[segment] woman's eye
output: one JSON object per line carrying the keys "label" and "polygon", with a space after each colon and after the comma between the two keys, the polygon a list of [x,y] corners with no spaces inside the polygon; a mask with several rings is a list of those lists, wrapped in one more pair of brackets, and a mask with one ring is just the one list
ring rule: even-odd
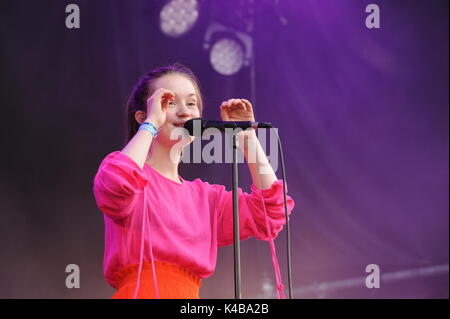
{"label": "woman's eye", "polygon": [[[198,105],[194,102],[190,102],[192,103],[188,103],[188,106],[192,107],[196,107],[194,106]],[[168,102],[169,106],[175,106],[176,104],[175,102],[171,101]]]}

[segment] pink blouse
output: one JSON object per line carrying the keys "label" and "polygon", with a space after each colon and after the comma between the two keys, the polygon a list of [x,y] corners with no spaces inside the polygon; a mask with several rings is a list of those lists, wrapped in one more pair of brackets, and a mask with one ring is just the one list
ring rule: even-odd
{"label": "pink blouse", "polygon": [[[146,163],[142,170],[133,159],[116,150],[105,157],[100,166],[94,180],[93,191],[99,209],[104,213],[105,235],[104,270],[105,278],[112,287],[118,288],[119,279],[117,275],[122,268],[132,265],[139,265],[139,275],[144,261],[161,261],[183,266],[202,279],[214,274],[218,247],[233,244],[233,215],[232,192],[226,190],[225,186],[204,182],[198,178],[193,181],[187,181],[180,177],[180,184],[165,177]],[[252,183],[250,193],[245,193],[238,187],[239,201],[239,226],[240,240],[245,240],[252,236],[265,241],[270,241],[277,284],[277,294],[284,296],[282,283],[273,241],[285,225],[285,216],[283,196],[283,179],[274,182],[269,189],[260,190]],[[294,207],[294,200],[287,195],[288,214]],[[157,289],[155,272],[153,266],[153,274],[157,299],[159,297]],[[136,294],[139,286],[139,280],[136,289]]]}

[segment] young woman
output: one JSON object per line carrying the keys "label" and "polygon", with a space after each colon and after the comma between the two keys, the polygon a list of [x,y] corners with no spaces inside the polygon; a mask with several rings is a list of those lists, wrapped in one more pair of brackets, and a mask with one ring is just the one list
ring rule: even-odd
{"label": "young woman", "polygon": [[[98,206],[104,214],[105,238],[104,273],[109,284],[117,290],[112,298],[160,298],[183,299],[198,298],[202,279],[214,273],[218,247],[233,244],[232,193],[222,185],[210,184],[198,178],[193,181],[187,181],[177,174],[182,148],[192,142],[192,138],[186,137],[171,140],[171,132],[186,121],[201,116],[203,111],[203,103],[198,81],[192,71],[179,63],[154,70],[142,77],[135,87],[128,101],[128,135],[125,147],[106,156],[100,165],[94,180],[94,194]],[[239,145],[248,163],[248,151],[253,146],[257,151],[256,161],[248,164],[252,178],[251,193],[245,193],[239,187],[240,239],[244,240],[252,236],[265,241],[270,240],[277,282],[277,292],[284,293],[273,244],[273,240],[281,230],[285,222],[282,180],[278,180],[253,130],[238,133]],[[220,106],[222,121],[255,121],[251,103],[244,99],[230,99]],[[289,215],[294,207],[293,198],[286,196]]]}

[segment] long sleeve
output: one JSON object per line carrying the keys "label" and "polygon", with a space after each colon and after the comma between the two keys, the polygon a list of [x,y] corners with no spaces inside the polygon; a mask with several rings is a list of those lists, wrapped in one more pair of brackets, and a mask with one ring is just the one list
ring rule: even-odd
{"label": "long sleeve", "polygon": [[94,179],[94,184],[93,188],[95,199],[100,210],[105,214],[115,219],[120,219],[129,215],[133,208],[135,203],[148,181],[142,169],[129,157],[118,150],[108,155],[102,162]]}
{"label": "long sleeve", "polygon": [[[276,238],[277,234],[281,231],[286,221],[284,208],[283,187],[283,180],[276,180],[269,189],[259,190],[253,183],[251,186],[251,194],[244,192],[238,187],[239,209],[239,229],[240,239],[243,240],[253,236],[261,240],[267,241],[271,238]],[[233,243],[233,214],[232,191],[226,191],[224,185],[212,185],[217,192],[218,226],[218,246],[225,246]],[[289,196],[286,196],[287,202],[288,214],[290,215],[295,204],[293,199]],[[271,234],[269,238],[266,226],[266,213],[268,220]]]}

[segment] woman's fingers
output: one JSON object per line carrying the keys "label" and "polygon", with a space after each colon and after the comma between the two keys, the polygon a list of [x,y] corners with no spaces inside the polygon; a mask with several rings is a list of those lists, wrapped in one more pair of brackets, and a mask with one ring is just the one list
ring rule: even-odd
{"label": "woman's fingers", "polygon": [[224,100],[220,106],[221,114],[223,114],[229,111],[240,109],[244,110],[246,112],[248,111],[252,111],[251,103],[248,100],[244,99],[230,99],[226,101],[225,102]]}
{"label": "woman's fingers", "polygon": [[164,90],[162,93],[162,99],[167,99],[171,101],[173,101],[175,97],[175,94],[172,92],[168,90]]}
{"label": "woman's fingers", "polygon": [[147,99],[147,102],[148,104],[149,100],[156,98],[158,98],[162,100],[164,99],[173,100],[175,96],[173,92],[172,91],[160,88],[155,92]]}
{"label": "woman's fingers", "polygon": [[222,104],[220,108],[221,116],[222,120],[224,121],[228,121],[229,119],[228,114],[226,108],[227,110],[227,106],[224,104]]}
{"label": "woman's fingers", "polygon": [[160,92],[158,92],[158,95],[160,99],[162,108],[165,109],[168,107],[168,102],[173,101],[174,101],[175,97],[175,95],[172,91],[160,88]]}
{"label": "woman's fingers", "polygon": [[246,108],[246,106],[241,99],[232,99],[222,102],[222,106],[230,108],[241,108],[245,110]]}
{"label": "woman's fingers", "polygon": [[252,105],[249,101],[245,99],[241,99],[243,102],[245,106],[247,111],[252,111]]}

